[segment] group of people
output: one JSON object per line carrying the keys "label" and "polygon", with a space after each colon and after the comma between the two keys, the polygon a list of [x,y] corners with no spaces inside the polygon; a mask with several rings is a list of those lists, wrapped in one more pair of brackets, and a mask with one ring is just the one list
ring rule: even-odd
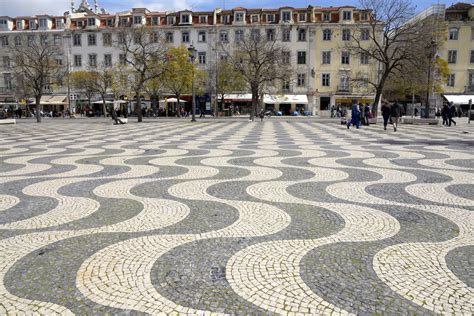
{"label": "group of people", "polygon": [[397,130],[399,121],[402,114],[402,106],[396,101],[390,105],[387,101],[382,101],[382,105],[381,109],[384,125],[384,129],[385,131],[390,120],[392,122],[394,131],[395,133]]}
{"label": "group of people", "polygon": [[369,126],[371,124],[370,123],[369,119],[372,118],[371,108],[368,104],[362,105],[364,104],[358,104],[354,101],[352,107],[351,112],[351,118],[352,119],[347,122],[347,128],[349,129],[351,125],[356,126],[357,129],[360,128],[361,123],[363,125]]}
{"label": "group of people", "polygon": [[457,116],[457,111],[455,107],[451,101],[449,104],[444,104],[438,116],[438,112],[437,115],[438,117],[441,116],[443,120],[442,124],[446,126],[451,126],[453,122],[456,126],[456,122],[452,118]]}

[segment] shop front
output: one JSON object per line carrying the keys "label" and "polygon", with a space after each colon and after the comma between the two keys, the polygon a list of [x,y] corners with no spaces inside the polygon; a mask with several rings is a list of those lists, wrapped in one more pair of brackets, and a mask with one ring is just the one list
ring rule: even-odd
{"label": "shop front", "polygon": [[308,99],[307,95],[264,95],[263,101],[265,105],[266,110],[273,110],[277,112],[281,112],[282,115],[308,115],[313,114],[308,111]]}

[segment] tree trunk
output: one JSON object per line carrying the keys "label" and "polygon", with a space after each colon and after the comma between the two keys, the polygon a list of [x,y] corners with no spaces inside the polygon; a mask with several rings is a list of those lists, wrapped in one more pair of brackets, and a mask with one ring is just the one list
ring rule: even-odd
{"label": "tree trunk", "polygon": [[106,100],[105,94],[102,94],[103,108],[104,117],[107,117]]}
{"label": "tree trunk", "polygon": [[176,107],[176,111],[175,116],[180,117],[181,117],[181,113],[180,109],[181,111],[180,98],[180,94],[176,94],[177,103]]}
{"label": "tree trunk", "polygon": [[252,94],[252,105],[250,113],[250,120],[253,121],[255,116],[256,111],[258,104],[258,88],[253,87],[251,88]]}
{"label": "tree trunk", "polygon": [[136,102],[136,108],[138,120],[138,122],[142,122],[143,118],[141,106],[140,94],[139,91],[137,91],[135,96]]}
{"label": "tree trunk", "polygon": [[156,116],[157,116],[157,110],[158,96],[156,92],[154,92],[152,96],[152,107],[153,115]]}
{"label": "tree trunk", "polygon": [[41,123],[41,113],[40,115],[41,107],[41,95],[37,95],[35,99],[36,103],[35,108],[36,109],[35,111],[37,123]]}
{"label": "tree trunk", "polygon": [[380,101],[384,85],[385,85],[385,82],[388,77],[388,73],[384,73],[376,89],[376,94],[373,106],[372,107],[372,115],[373,113],[374,117],[377,117],[378,113],[378,105]]}

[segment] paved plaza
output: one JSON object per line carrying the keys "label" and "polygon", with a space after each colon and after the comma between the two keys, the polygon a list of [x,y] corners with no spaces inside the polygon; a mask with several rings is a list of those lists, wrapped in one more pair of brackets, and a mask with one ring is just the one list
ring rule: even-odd
{"label": "paved plaza", "polygon": [[455,127],[401,125],[398,132],[384,131],[381,125],[348,130],[335,122],[302,119],[291,120],[271,118],[261,122],[242,120],[205,120],[194,124],[183,120],[159,120],[113,126],[110,121],[89,119],[46,119],[41,125],[25,119],[15,126],[0,126],[0,314],[182,314],[474,314],[474,126],[464,122]]}

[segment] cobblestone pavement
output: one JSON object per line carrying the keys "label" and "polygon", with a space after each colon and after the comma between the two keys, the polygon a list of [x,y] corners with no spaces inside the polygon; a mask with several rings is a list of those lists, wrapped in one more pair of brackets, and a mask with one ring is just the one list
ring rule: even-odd
{"label": "cobblestone pavement", "polygon": [[205,314],[474,314],[474,128],[464,123],[455,127],[402,125],[397,133],[383,131],[380,125],[350,130],[334,123],[319,123],[313,120],[270,120],[261,123],[238,120],[192,123],[173,120],[114,126],[107,120],[60,120],[0,127],[0,314]]}

